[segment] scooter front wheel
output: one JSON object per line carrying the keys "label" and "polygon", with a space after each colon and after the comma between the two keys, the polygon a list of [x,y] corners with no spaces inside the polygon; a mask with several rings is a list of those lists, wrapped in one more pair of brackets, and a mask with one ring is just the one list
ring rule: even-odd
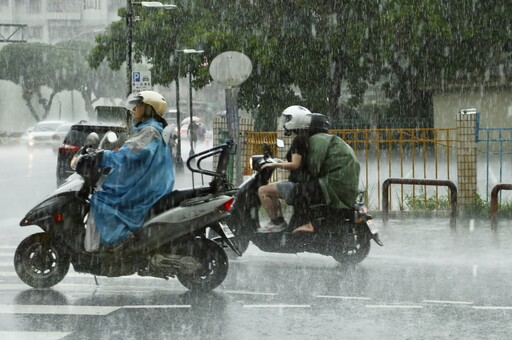
{"label": "scooter front wheel", "polygon": [[227,275],[228,271],[228,257],[222,246],[211,240],[207,239],[197,239],[194,241],[193,254],[187,254],[184,253],[179,255],[187,255],[192,256],[201,263],[202,268],[197,273],[191,274],[179,273],[177,276],[178,280],[187,288],[194,291],[210,291],[217,287],[223,282]]}
{"label": "scooter front wheel", "polygon": [[60,247],[49,240],[47,234],[43,233],[38,233],[29,236],[20,243],[15,251],[14,262],[15,269],[17,274],[22,281],[33,288],[48,288],[53,286],[60,282],[66,275],[70,266],[70,260],[68,254]]}
{"label": "scooter front wheel", "polygon": [[363,261],[368,255],[370,251],[370,239],[366,238],[363,238],[355,244],[351,246],[346,248],[342,251],[336,252],[332,255],[335,260],[340,263],[345,265],[348,264],[357,264]]}

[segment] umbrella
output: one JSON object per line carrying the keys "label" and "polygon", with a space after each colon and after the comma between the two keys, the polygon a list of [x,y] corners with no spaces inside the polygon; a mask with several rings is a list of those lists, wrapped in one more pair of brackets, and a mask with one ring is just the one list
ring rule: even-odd
{"label": "umbrella", "polygon": [[[186,118],[181,121],[181,125],[188,124],[189,124],[190,118],[191,117],[188,117]],[[200,117],[194,116],[193,115],[192,120],[197,123],[201,121]]]}

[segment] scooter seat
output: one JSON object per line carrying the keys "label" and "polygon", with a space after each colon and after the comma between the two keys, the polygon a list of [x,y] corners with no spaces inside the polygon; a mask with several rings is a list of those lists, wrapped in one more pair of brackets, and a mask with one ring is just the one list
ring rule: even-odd
{"label": "scooter seat", "polygon": [[159,214],[165,211],[173,208],[178,206],[185,200],[206,195],[210,193],[212,189],[208,186],[203,186],[190,189],[183,189],[175,190],[168,194],[162,197],[149,211],[148,216],[150,218]]}

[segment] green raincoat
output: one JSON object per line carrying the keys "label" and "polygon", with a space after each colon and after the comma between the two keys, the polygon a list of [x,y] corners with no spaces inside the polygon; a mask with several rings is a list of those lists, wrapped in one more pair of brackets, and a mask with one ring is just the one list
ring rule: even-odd
{"label": "green raincoat", "polygon": [[352,208],[356,200],[359,190],[358,191],[360,169],[360,165],[352,148],[337,136],[324,133],[318,133],[309,137],[309,145],[307,161],[308,172],[314,177],[318,178],[325,201],[328,205],[334,208]]}

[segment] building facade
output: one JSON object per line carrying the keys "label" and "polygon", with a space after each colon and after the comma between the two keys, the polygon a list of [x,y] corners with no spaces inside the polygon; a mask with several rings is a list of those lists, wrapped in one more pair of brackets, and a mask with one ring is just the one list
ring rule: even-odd
{"label": "building facade", "polygon": [[[16,39],[22,38],[28,42],[38,42],[54,44],[60,41],[73,39],[85,35],[93,36],[105,29],[112,21],[120,20],[117,14],[118,9],[126,4],[126,0],[0,0],[0,34],[5,40],[9,37]],[[16,27],[10,25],[25,25],[22,30],[15,31]]]}

